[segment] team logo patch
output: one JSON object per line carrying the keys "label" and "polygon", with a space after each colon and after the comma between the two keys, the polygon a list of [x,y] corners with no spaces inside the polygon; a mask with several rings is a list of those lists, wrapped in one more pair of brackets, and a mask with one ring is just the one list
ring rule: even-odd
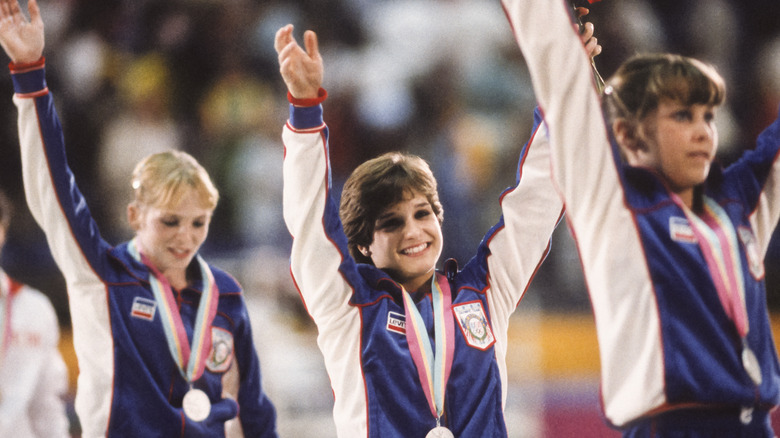
{"label": "team logo patch", "polygon": [[406,334],[405,325],[405,316],[401,314],[394,312],[389,312],[388,315],[387,326],[387,330],[401,334]]}
{"label": "team logo patch", "polygon": [[485,313],[482,307],[482,302],[476,301],[455,305],[453,305],[453,311],[460,328],[468,344],[473,347],[482,350],[486,350],[496,342],[486,318]]}
{"label": "team logo patch", "polygon": [[745,249],[746,256],[751,274],[757,279],[763,278],[764,274],[764,265],[760,253],[759,247],[755,237],[751,230],[747,227],[740,225],[737,229],[738,235]]}
{"label": "team logo patch", "polygon": [[233,335],[228,331],[218,327],[212,327],[212,350],[206,362],[206,366],[211,372],[220,373],[227,371],[232,364],[234,348]]}
{"label": "team logo patch", "polygon": [[687,243],[696,243],[697,240],[689,221],[685,218],[673,216],[669,218],[669,227],[671,239],[678,242]]}
{"label": "team logo patch", "polygon": [[152,321],[154,318],[155,313],[157,304],[155,300],[141,297],[135,297],[132,305],[131,312],[131,316],[137,318]]}

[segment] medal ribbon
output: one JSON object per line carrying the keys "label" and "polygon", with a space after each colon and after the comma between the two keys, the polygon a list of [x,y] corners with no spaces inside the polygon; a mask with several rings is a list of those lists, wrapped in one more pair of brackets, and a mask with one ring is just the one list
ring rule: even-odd
{"label": "medal ribbon", "polygon": [[404,290],[402,295],[404,300],[406,327],[406,336],[412,358],[416,366],[421,384],[432,413],[438,422],[443,412],[444,396],[452,365],[454,353],[454,324],[451,312],[451,294],[448,280],[444,275],[436,273],[433,277],[431,291],[432,297],[436,351],[434,355],[430,340],[423,319],[410,294]]}
{"label": "medal ribbon", "polygon": [[171,286],[165,277],[138,248],[134,239],[128,246],[131,255],[150,269],[149,281],[156,300],[161,309],[161,319],[170,352],[182,376],[189,382],[193,382],[200,378],[204,371],[206,362],[212,346],[211,331],[211,326],[216,314],[219,296],[218,289],[211,270],[200,255],[196,256],[200,269],[203,282],[203,289],[196,316],[192,339],[192,343],[189,342]]}
{"label": "medal ribbon", "polygon": [[722,305],[726,313],[734,323],[740,336],[744,339],[749,331],[749,324],[747,314],[743,272],[741,266],[741,261],[736,231],[727,214],[716,202],[705,196],[704,201],[704,207],[701,218],[692,212],[675,196],[676,200],[682,207],[690,223],[706,261]]}

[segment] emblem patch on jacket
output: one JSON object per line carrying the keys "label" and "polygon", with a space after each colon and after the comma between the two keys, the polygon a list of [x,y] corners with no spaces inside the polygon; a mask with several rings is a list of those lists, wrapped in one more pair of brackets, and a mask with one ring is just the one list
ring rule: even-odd
{"label": "emblem patch on jacket", "polygon": [[757,241],[751,230],[747,227],[741,225],[737,227],[737,232],[744,247],[751,274],[757,279],[763,278],[764,274],[764,266]]}
{"label": "emblem patch on jacket", "polygon": [[130,315],[135,318],[144,319],[144,320],[153,321],[156,310],[156,306],[157,304],[155,300],[142,297],[135,297],[132,306]]}
{"label": "emblem patch on jacket", "polygon": [[482,350],[486,350],[496,342],[480,301],[469,302],[453,305],[453,311],[462,333],[470,346]]}
{"label": "emblem patch on jacket", "polygon": [[224,329],[217,327],[212,327],[212,350],[206,362],[206,366],[211,372],[220,373],[227,371],[229,369],[233,359],[234,345],[232,333]]}
{"label": "emblem patch on jacket", "polygon": [[674,216],[669,217],[669,230],[671,239],[678,242],[687,243],[696,243],[697,239],[689,222],[686,218]]}
{"label": "emblem patch on jacket", "polygon": [[405,316],[399,313],[393,312],[388,312],[387,326],[387,330],[401,334],[406,334],[405,325]]}

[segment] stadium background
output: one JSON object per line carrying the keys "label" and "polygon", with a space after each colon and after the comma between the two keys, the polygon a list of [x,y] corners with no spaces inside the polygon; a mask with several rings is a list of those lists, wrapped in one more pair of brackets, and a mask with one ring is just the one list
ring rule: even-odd
{"label": "stadium background", "polygon": [[[336,189],[352,169],[367,158],[395,149],[409,150],[429,160],[439,180],[445,212],[445,256],[466,261],[488,227],[498,220],[497,195],[513,182],[517,153],[529,134],[534,100],[529,80],[498,1],[476,0],[40,0],[46,27],[47,75],[64,127],[70,163],[107,240],[116,243],[130,236],[124,220],[132,166],[144,155],[170,146],[190,152],[206,166],[223,194],[203,253],[209,260],[235,274],[245,287],[266,389],[278,407],[281,437],[335,436],[330,413],[332,397],[311,324],[288,277],[287,256],[290,239],[281,219],[281,127],[287,115],[284,86],[279,78],[272,36],[281,25],[294,23],[299,40],[304,28],[318,32],[326,68],[325,86],[331,95],[324,105],[330,135]],[[634,52],[669,51],[702,58],[716,66],[729,83],[727,104],[718,115],[721,162],[730,163],[776,115],[780,99],[780,4],[775,0],[656,0],[605,0],[592,6],[589,18],[605,51],[595,62],[605,78]],[[554,234],[551,253],[513,318],[509,356],[510,388],[507,415],[513,437],[616,437],[599,418],[597,342],[578,259],[564,224]],[[62,328],[62,348],[71,372],[70,404],[73,436],[80,436],[72,405],[77,366],[72,350],[69,313],[62,279],[47,250],[45,239],[25,208],[21,184],[15,112],[9,75],[2,74],[0,84],[7,97],[0,100],[0,185],[18,206],[0,263],[8,273],[44,291],[54,302]],[[766,259],[768,294],[775,324],[780,324],[780,244],[773,244]]]}

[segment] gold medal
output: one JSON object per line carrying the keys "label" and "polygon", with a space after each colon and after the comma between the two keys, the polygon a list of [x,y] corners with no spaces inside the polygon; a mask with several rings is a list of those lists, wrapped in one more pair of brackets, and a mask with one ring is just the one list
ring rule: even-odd
{"label": "gold medal", "polygon": [[211,404],[207,394],[201,390],[197,389],[191,388],[185,395],[182,401],[182,407],[185,414],[191,420],[198,422],[205,420],[208,416],[210,412]]}

